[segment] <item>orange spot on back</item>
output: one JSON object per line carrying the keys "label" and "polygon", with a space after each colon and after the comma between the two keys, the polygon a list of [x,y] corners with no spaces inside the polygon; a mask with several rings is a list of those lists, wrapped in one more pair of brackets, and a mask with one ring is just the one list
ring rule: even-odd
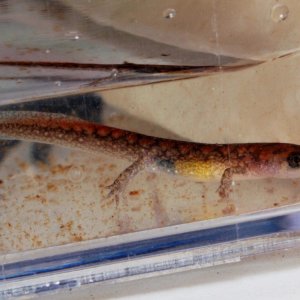
{"label": "orange spot on back", "polygon": [[59,121],[59,124],[61,128],[65,130],[69,130],[71,125],[69,121],[64,120],[60,120],[62,121]]}
{"label": "orange spot on back", "polygon": [[72,129],[76,132],[78,133],[82,132],[82,128],[81,124],[80,124],[76,122],[77,123],[73,123],[72,125]]}
{"label": "orange spot on back", "polygon": [[201,152],[204,154],[209,154],[217,150],[212,148],[214,147],[210,146],[206,145],[208,146],[201,146]]}
{"label": "orange spot on back", "polygon": [[92,135],[94,131],[94,127],[95,126],[86,124],[83,126],[83,130],[89,135]]}
{"label": "orange spot on back", "polygon": [[103,126],[100,126],[97,130],[97,134],[100,136],[105,137],[109,135],[111,131],[111,129],[107,127]]}
{"label": "orange spot on back", "polygon": [[128,143],[133,144],[137,141],[137,135],[133,133],[130,133],[127,138]]}
{"label": "orange spot on back", "polygon": [[164,140],[166,141],[161,141],[160,144],[160,146],[163,151],[173,148],[175,146],[175,142],[168,140]]}
{"label": "orange spot on back", "polygon": [[265,161],[269,160],[272,156],[270,152],[268,151],[262,151],[259,155],[259,159]]}
{"label": "orange spot on back", "polygon": [[123,130],[117,129],[113,129],[112,133],[111,134],[114,139],[117,139],[125,135],[125,132]]}
{"label": "orange spot on back", "polygon": [[49,127],[49,122],[44,120],[40,120],[42,121],[38,121],[40,122],[38,123],[40,127],[45,128]]}
{"label": "orange spot on back", "polygon": [[154,144],[155,142],[152,138],[148,137],[143,137],[145,138],[142,138],[139,140],[139,144],[144,147],[146,148]]}
{"label": "orange spot on back", "polygon": [[189,153],[192,147],[191,145],[187,144],[181,144],[183,145],[179,145],[179,149],[181,154],[185,154]]}

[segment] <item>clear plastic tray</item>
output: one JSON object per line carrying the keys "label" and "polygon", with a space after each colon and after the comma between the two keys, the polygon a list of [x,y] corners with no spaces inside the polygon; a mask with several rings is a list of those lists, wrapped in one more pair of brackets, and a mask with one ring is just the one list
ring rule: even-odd
{"label": "clear plastic tray", "polygon": [[[126,166],[126,161],[109,155],[93,154],[83,151],[59,146],[9,140],[1,140],[1,147],[1,253],[1,296],[6,297],[37,294],[101,282],[114,282],[145,277],[239,261],[246,257],[299,246],[298,222],[300,211],[298,200],[299,179],[266,179],[235,182],[230,197],[225,201],[218,196],[217,190],[219,182],[198,183],[186,178],[158,172],[142,172],[132,179],[121,196],[119,204],[105,198],[105,188]],[[95,122],[108,123],[120,119],[124,121],[125,115],[111,108],[97,94],[37,101],[20,104],[2,105],[1,110],[55,111],[78,116]]]}
{"label": "clear plastic tray", "polygon": [[[187,225],[172,226],[164,229],[152,230],[129,234],[70,245],[53,247],[14,254],[5,255],[3,264],[1,280],[5,280],[0,289],[2,298],[29,295],[38,295],[42,293],[69,289],[93,283],[111,283],[165,274],[198,268],[210,267],[221,264],[238,262],[249,256],[264,254],[279,250],[284,250],[299,247],[300,243],[297,222],[300,214],[283,209],[259,214],[208,222],[197,222]],[[300,209],[295,207],[293,211]]]}
{"label": "clear plastic tray", "polygon": [[[257,6],[255,1],[249,3],[213,1],[159,1],[145,0],[142,5],[136,5],[134,1],[10,1],[0,2],[0,111],[32,111],[58,113],[152,136],[205,143],[221,144],[257,142],[276,142],[300,144],[298,119],[299,45],[299,5],[293,1],[287,1],[283,4],[266,1]],[[258,180],[233,180],[230,196],[225,200],[218,196],[219,182],[196,182],[188,178],[144,170],[131,179],[120,197],[119,205],[105,197],[107,188],[130,163],[114,154],[91,153],[70,147],[64,147],[17,139],[0,139],[0,298],[31,297],[97,283],[112,283],[241,261],[250,256],[299,247],[300,178],[266,178]],[[242,20],[244,26],[237,26],[237,21]],[[158,82],[162,84],[141,86]],[[226,159],[230,161],[230,150]]]}

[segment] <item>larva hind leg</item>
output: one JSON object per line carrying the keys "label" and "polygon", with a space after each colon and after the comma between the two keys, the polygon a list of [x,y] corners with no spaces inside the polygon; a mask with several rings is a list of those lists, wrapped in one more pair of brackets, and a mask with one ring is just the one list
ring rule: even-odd
{"label": "larva hind leg", "polygon": [[227,199],[229,196],[231,189],[234,175],[239,175],[244,174],[246,173],[246,169],[243,167],[238,166],[234,167],[231,167],[224,170],[221,180],[220,185],[217,191],[219,194],[221,198]]}
{"label": "larva hind leg", "polygon": [[111,185],[107,186],[106,189],[108,189],[108,193],[106,197],[104,198],[107,198],[114,197],[116,205],[118,205],[120,196],[123,194],[131,179],[132,180],[140,171],[144,170],[147,167],[148,163],[144,158],[140,158],[137,160],[124,170],[119,175],[114,181]]}

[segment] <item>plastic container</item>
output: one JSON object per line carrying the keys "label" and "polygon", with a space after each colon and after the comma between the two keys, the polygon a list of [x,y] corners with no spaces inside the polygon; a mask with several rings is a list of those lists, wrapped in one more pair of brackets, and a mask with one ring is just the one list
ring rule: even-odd
{"label": "plastic container", "polygon": [[[2,1],[0,5],[0,76],[0,110],[19,111],[34,111],[58,113],[154,136],[207,143],[286,142],[300,145],[297,102],[299,75],[297,48],[299,44],[298,19],[299,4],[294,1],[275,4],[271,1],[244,3],[233,1],[229,4],[203,1],[151,1],[139,6],[133,1],[114,2],[98,1],[37,1]],[[105,197],[106,188],[130,163],[116,155],[92,154],[81,150],[27,141],[0,139],[0,298],[19,297],[32,297],[98,283],[111,283],[240,261],[250,256],[270,253],[274,251],[299,247],[299,178],[270,179],[233,181],[230,196],[225,202],[217,193],[219,182],[196,183],[188,178],[157,172],[144,171],[132,178],[120,197],[119,205]],[[160,84],[143,86],[155,82]]]}

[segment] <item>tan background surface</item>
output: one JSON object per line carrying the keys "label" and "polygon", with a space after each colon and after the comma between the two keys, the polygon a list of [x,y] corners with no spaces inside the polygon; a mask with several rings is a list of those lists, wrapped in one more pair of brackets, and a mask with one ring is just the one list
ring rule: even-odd
{"label": "tan background surface", "polygon": [[[300,123],[299,119],[300,105],[300,71],[299,67],[300,56],[292,55],[271,61],[236,72],[220,72],[214,75],[194,79],[123,89],[102,92],[104,99],[110,104],[126,112],[135,117],[152,123],[176,134],[183,139],[206,143],[236,143],[259,142],[286,142],[300,144]],[[136,127],[136,131],[141,131],[141,127]]]}
{"label": "tan background surface", "polygon": [[[96,22],[107,24],[119,30],[148,38],[155,41],[194,51],[228,55],[230,56],[251,59],[260,59],[273,57],[282,53],[294,51],[299,48],[300,34],[298,30],[300,21],[298,17],[300,11],[299,0],[285,0],[281,1],[271,0],[254,0],[250,1],[230,0],[190,0],[186,1],[176,0],[136,0],[92,1],[88,3],[78,0],[63,0],[61,2],[87,15]],[[273,12],[274,6],[279,4],[287,6],[288,10],[288,18],[283,22],[277,22]],[[172,19],[167,19],[163,17],[168,9],[174,9],[177,15]]]}

